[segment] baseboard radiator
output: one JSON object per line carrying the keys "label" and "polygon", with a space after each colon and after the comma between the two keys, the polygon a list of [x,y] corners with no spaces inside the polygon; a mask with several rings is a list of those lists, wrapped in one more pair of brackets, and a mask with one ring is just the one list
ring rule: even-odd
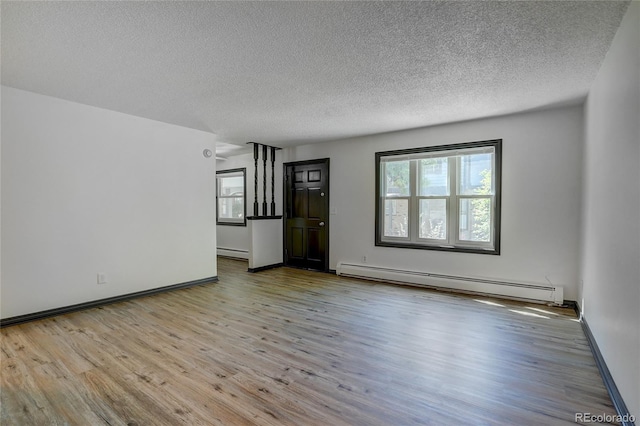
{"label": "baseboard radiator", "polygon": [[248,259],[249,255],[248,250],[235,249],[231,248],[226,248],[218,247],[217,250],[217,255],[227,257],[244,259]]}
{"label": "baseboard radiator", "polygon": [[377,266],[339,262],[336,271],[337,275],[351,277],[425,287],[447,289],[466,293],[483,294],[522,300],[559,304],[563,304],[563,288],[559,286],[502,281],[480,278],[447,275],[424,272],[403,270]]}

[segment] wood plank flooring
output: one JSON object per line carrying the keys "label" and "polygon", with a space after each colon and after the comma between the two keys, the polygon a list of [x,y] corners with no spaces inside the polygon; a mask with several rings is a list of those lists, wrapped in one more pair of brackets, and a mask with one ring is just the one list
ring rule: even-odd
{"label": "wood plank flooring", "polygon": [[12,425],[526,425],[573,425],[575,413],[615,414],[579,323],[572,310],[341,278],[327,274],[281,268],[249,275],[246,262],[219,258],[219,282],[129,301],[1,329],[1,425]]}

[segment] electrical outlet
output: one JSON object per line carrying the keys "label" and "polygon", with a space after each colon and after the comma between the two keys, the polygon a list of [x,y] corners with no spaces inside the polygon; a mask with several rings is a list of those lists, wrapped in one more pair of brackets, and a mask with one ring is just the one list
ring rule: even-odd
{"label": "electrical outlet", "polygon": [[98,273],[97,276],[97,284],[105,284],[108,282],[107,277],[108,276],[104,273]]}
{"label": "electrical outlet", "polygon": [[367,256],[363,256],[362,259],[363,263],[367,263]]}

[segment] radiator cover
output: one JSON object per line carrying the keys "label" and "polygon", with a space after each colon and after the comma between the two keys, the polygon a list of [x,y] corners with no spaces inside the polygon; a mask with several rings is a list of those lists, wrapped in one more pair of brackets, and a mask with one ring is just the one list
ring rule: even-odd
{"label": "radiator cover", "polygon": [[435,288],[448,289],[463,292],[484,294],[523,300],[559,304],[563,304],[563,288],[559,286],[529,283],[504,281],[489,279],[438,274],[426,272],[403,270],[385,267],[362,264],[339,262],[336,271],[337,275],[380,281]]}

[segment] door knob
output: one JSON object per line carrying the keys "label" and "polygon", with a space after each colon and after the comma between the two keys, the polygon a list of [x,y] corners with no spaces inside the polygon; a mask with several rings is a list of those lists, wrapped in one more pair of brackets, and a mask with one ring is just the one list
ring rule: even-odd
{"label": "door knob", "polygon": [[319,225],[320,227],[324,227],[325,226],[325,222],[320,222]]}

